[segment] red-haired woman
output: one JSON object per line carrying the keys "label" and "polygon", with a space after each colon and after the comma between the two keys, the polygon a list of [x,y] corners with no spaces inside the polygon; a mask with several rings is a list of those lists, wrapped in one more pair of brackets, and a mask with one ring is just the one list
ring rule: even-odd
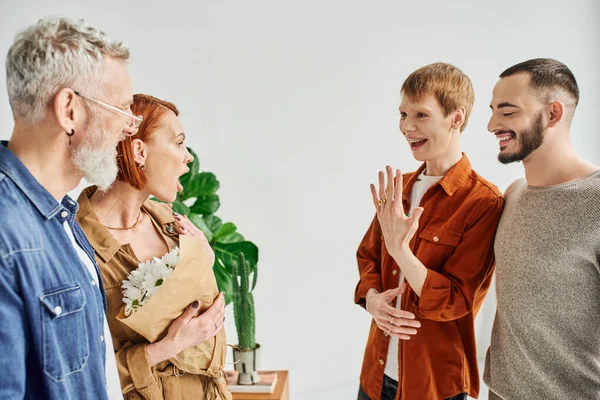
{"label": "red-haired woman", "polygon": [[119,176],[111,188],[103,193],[93,186],[84,190],[78,200],[80,205],[77,219],[91,243],[103,277],[107,300],[107,317],[115,348],[118,370],[125,399],[219,399],[213,378],[205,375],[182,373],[169,360],[184,349],[214,337],[223,327],[225,301],[221,293],[212,306],[197,318],[193,317],[199,302],[192,303],[184,313],[172,323],[165,338],[152,344],[115,318],[123,307],[121,283],[138,264],[164,255],[179,244],[179,233],[204,238],[203,234],[185,218],[173,213],[168,206],[148,199],[151,195],[165,202],[172,202],[182,188],[178,178],[188,171],[187,164],[194,160],[184,144],[185,135],[178,117],[179,112],[174,104],[146,95],[137,94],[131,108],[134,114],[143,116],[143,120],[136,134],[119,143],[118,154]]}

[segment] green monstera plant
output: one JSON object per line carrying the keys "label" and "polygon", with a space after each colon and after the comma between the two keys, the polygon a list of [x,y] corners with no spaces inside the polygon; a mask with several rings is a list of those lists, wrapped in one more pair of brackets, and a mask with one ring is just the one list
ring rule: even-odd
{"label": "green monstera plant", "polygon": [[[194,161],[187,165],[191,170],[180,178],[180,182],[183,187],[182,192],[178,193],[177,198],[172,204],[173,211],[187,216],[193,224],[203,231],[215,254],[215,261],[213,268],[219,290],[227,293],[225,298],[227,305],[233,300],[234,296],[232,280],[233,267],[237,260],[239,253],[243,254],[251,272],[257,273],[258,249],[254,243],[246,240],[237,230],[236,225],[230,222],[224,222],[214,214],[220,207],[219,197],[216,192],[221,185],[214,174],[210,172],[200,172],[200,165],[198,157],[192,149],[188,147],[188,151],[194,156]],[[253,280],[253,290],[257,280]]]}

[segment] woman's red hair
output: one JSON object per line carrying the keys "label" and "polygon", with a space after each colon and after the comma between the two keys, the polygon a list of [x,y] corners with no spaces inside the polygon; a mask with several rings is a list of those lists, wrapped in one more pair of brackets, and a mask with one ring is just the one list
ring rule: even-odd
{"label": "woman's red hair", "polygon": [[179,112],[177,108],[173,103],[159,99],[149,95],[141,94],[136,94],[133,98],[133,103],[131,107],[133,115],[141,115],[143,119],[136,134],[128,137],[117,145],[118,156],[117,160],[119,169],[117,180],[127,182],[135,188],[141,190],[145,187],[146,179],[144,173],[140,165],[137,165],[134,159],[132,148],[132,140],[139,139],[146,143],[153,133],[160,125],[162,117],[170,110],[177,116],[179,116]]}

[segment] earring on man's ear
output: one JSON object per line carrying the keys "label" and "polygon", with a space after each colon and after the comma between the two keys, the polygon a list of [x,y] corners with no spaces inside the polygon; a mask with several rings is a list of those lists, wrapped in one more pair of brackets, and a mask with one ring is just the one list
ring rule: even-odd
{"label": "earring on man's ear", "polygon": [[75,133],[73,128],[69,134],[69,132],[65,132],[69,138],[69,145],[71,145],[72,141],[71,142],[71,138]]}

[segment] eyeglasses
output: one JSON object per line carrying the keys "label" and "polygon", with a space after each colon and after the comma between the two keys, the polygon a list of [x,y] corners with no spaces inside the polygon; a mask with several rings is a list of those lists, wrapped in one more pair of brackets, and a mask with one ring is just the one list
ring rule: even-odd
{"label": "eyeglasses", "polygon": [[98,104],[106,108],[131,118],[131,122],[130,125],[136,129],[138,129],[143,120],[143,116],[135,116],[132,114],[120,109],[117,107],[113,106],[101,101],[85,96],[81,94],[77,91],[72,91],[77,95],[83,98]]}

